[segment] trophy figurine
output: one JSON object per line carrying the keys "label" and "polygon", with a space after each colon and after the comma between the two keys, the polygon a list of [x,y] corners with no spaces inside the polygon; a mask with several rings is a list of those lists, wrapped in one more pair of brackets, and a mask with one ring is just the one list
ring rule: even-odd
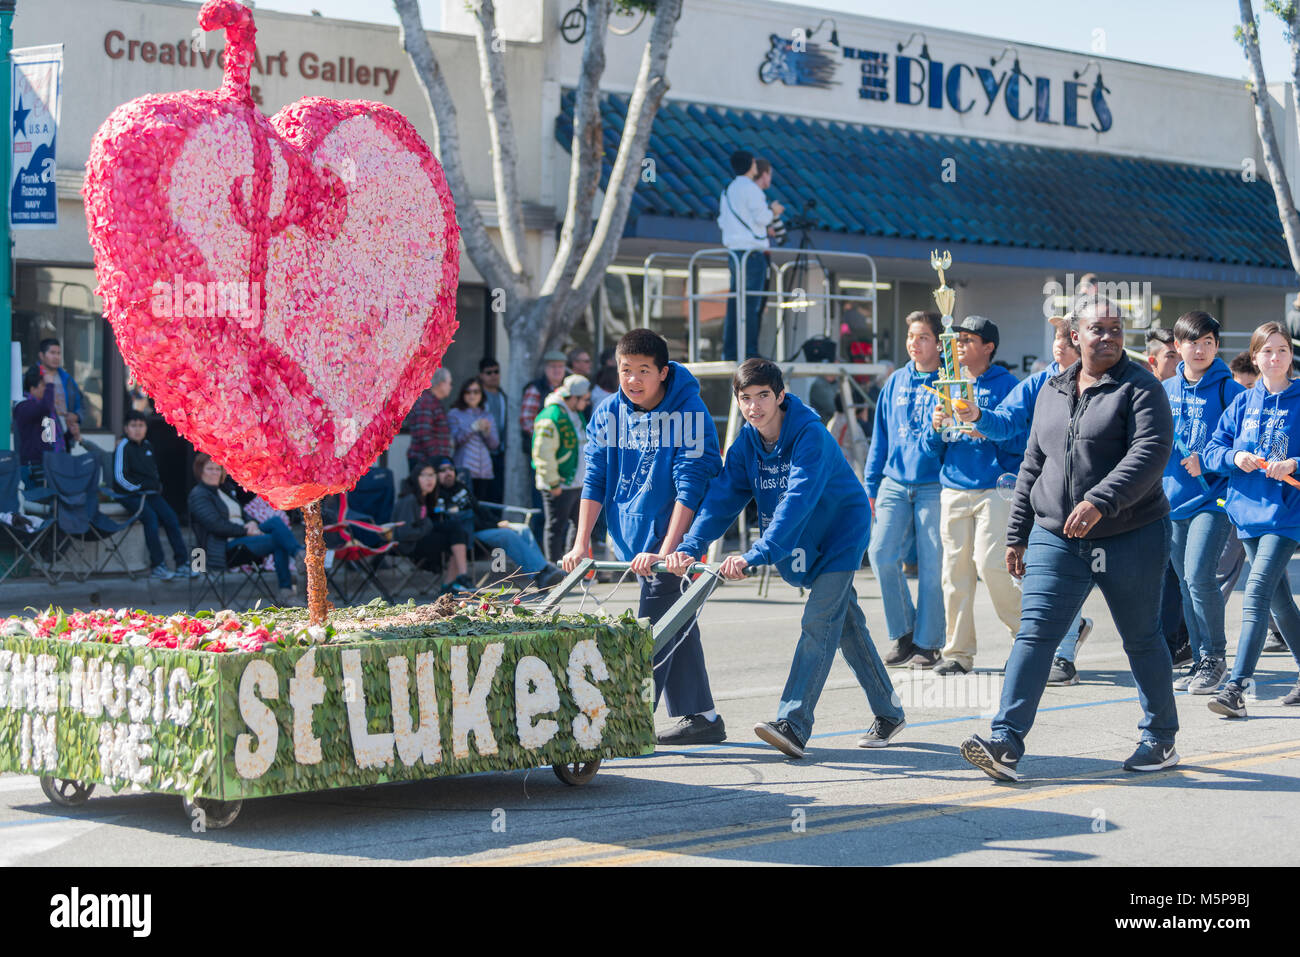
{"label": "trophy figurine", "polygon": [[[954,332],[952,311],[955,303],[955,291],[946,284],[944,271],[950,268],[952,262],[950,252],[945,250],[941,255],[936,249],[931,255],[930,263],[939,275],[940,287],[933,292],[934,299],[941,312],[944,330],[939,337],[942,359],[942,374],[936,383],[938,392],[947,403],[950,411],[956,408],[964,408],[965,404],[974,402],[973,382],[961,376],[956,349],[958,334]],[[974,430],[974,425],[963,422],[953,415],[953,424],[942,430],[943,441],[955,441]]]}

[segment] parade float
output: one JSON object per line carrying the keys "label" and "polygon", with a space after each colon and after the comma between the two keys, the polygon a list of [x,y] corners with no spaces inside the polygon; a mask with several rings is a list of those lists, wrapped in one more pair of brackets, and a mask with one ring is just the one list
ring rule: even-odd
{"label": "parade float", "polygon": [[630,616],[559,615],[552,600],[535,612],[509,598],[334,609],[326,601],[321,497],[350,489],[392,439],[452,341],[458,266],[458,230],[450,191],[437,160],[405,116],[379,103],[308,97],[267,118],[255,107],[248,82],[256,35],[251,11],[234,0],[208,0],[198,14],[202,29],[226,31],[222,88],[145,96],[120,106],[104,121],[90,148],[84,195],[101,296],[124,361],[166,419],[245,487],[282,509],[302,508],[307,532],[307,607],[158,616],[134,610],[46,611],[0,624],[0,770],[40,775],[46,796],[65,807],[86,801],[95,785],[178,794],[205,829],[230,824],[245,798],[548,765],[569,785],[589,781],[602,759],[653,751],[652,630]]}

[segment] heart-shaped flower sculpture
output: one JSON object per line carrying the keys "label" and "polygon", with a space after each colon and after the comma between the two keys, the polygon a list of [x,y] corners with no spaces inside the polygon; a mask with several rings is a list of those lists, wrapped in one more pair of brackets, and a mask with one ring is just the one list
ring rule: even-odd
{"label": "heart-shaped flower sculpture", "polygon": [[84,195],[101,296],[125,361],[164,417],[244,486],[286,510],[350,488],[391,440],[441,361],[454,332],[459,233],[449,190],[438,162],[408,120],[384,104],[310,97],[265,118],[254,106],[249,81],[256,32],[250,11],[235,0],[207,0],[198,19],[204,30],[227,29],[222,89],[151,95],[124,104],[111,114],[92,140]]}

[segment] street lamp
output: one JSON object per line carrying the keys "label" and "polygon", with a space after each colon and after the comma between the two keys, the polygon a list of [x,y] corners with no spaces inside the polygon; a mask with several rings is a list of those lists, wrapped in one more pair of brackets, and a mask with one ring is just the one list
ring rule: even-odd
{"label": "street lamp", "polygon": [[5,112],[4,137],[0,142],[0,183],[3,187],[3,198],[0,202],[0,342],[5,350],[0,356],[0,448],[11,448],[11,399],[12,305],[12,254],[9,224],[10,218],[9,208],[12,153],[12,125],[8,119],[12,96],[12,69],[10,63],[10,55],[13,45],[12,20],[16,7],[16,0],[0,0],[0,102]]}

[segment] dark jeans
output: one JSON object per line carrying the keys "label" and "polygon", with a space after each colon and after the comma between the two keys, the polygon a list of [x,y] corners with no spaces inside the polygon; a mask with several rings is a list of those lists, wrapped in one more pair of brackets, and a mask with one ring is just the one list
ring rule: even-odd
{"label": "dark jeans", "polygon": [[[768,266],[768,255],[761,251],[753,251],[743,267],[745,271],[746,309],[745,318],[745,358],[758,356],[759,331],[766,298],[762,294],[766,287]],[[730,289],[734,296],[728,299],[724,327],[722,359],[728,361],[737,361],[737,289],[738,264],[729,258],[728,263],[731,281]],[[740,260],[744,260],[745,250],[734,250]]]}
{"label": "dark jeans", "polygon": [[505,454],[503,449],[499,451],[490,453],[493,470],[493,478],[487,481],[486,495],[480,497],[480,501],[488,501],[500,504],[505,504]]}
{"label": "dark jeans", "polygon": [[463,523],[457,520],[436,521],[431,531],[416,542],[409,556],[419,567],[435,572],[440,572],[443,567],[443,557],[455,544],[469,545],[471,536],[467,532]]}
{"label": "dark jeans", "polygon": [[298,542],[285,522],[276,515],[259,524],[264,534],[255,536],[243,536],[227,540],[227,556],[237,546],[243,546],[259,560],[269,554],[273,556],[278,587],[282,588],[292,588],[292,578],[288,567],[289,559],[304,548]]}
{"label": "dark jeans", "polygon": [[1178,578],[1171,561],[1167,566],[1163,577],[1160,608],[1160,621],[1161,631],[1172,657],[1184,642],[1190,642],[1190,636],[1184,616],[1181,588]]}
{"label": "dark jeans", "polygon": [[1006,743],[1018,756],[1024,753],[1024,740],[1033,723],[1058,644],[1066,633],[1094,583],[1102,591],[1119,633],[1136,683],[1144,719],[1138,724],[1144,739],[1171,746],[1179,728],[1172,685],[1172,660],[1160,628],[1158,595],[1169,563],[1170,520],[1166,517],[1129,532],[1093,540],[1063,538],[1035,523],[1025,556],[1026,573],[1022,585],[1022,620],[1008,659],[1000,709],[992,724],[993,738]]}
{"label": "dark jeans", "polygon": [[1286,568],[1298,545],[1296,541],[1283,536],[1268,534],[1258,538],[1242,540],[1252,567],[1245,586],[1242,628],[1229,680],[1240,683],[1252,678],[1266,638],[1271,612],[1287,645],[1300,665],[1300,612],[1287,583]]}
{"label": "dark jeans", "polygon": [[[674,717],[703,713],[714,709],[698,624],[692,623],[690,628],[673,636],[653,661],[654,673],[655,707],[663,693],[669,716]],[[637,616],[656,623],[665,615],[682,595],[684,578],[666,573],[640,579],[641,591]]]}
{"label": "dark jeans", "polygon": [[[183,538],[176,513],[159,493],[144,496],[145,503],[140,515],[143,527],[151,568],[166,564],[159,532],[160,524],[165,529],[177,568],[187,567],[189,563],[189,554]],[[134,512],[140,503],[140,496],[134,495],[122,498],[122,505],[130,512]]]}
{"label": "dark jeans", "polygon": [[581,498],[582,488],[563,489],[557,496],[545,491],[541,493],[544,521],[544,545],[547,560],[556,564],[567,550],[566,546],[570,522],[576,527]]}

